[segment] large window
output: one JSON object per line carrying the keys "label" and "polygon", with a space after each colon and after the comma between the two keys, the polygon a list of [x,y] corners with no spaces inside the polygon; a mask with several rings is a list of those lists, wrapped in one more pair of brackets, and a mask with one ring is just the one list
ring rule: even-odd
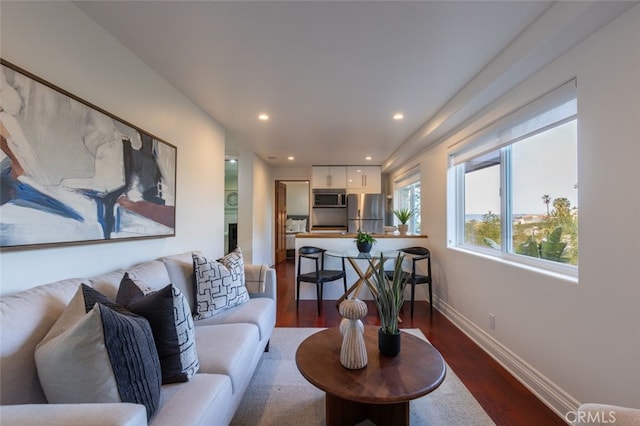
{"label": "large window", "polygon": [[395,209],[407,209],[412,210],[415,212],[408,223],[410,233],[417,234],[421,234],[421,198],[420,177],[419,173],[413,173],[408,177],[395,183]]}
{"label": "large window", "polygon": [[450,245],[461,247],[548,269],[577,274],[578,248],[577,105],[575,95],[575,82],[570,82],[496,123],[467,142],[451,155],[450,186],[453,203],[449,205],[455,227],[450,227]]}

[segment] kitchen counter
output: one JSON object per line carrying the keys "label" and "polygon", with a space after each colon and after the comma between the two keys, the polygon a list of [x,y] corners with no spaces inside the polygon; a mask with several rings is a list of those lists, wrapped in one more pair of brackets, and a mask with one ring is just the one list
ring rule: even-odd
{"label": "kitchen counter", "polygon": [[311,227],[311,230],[308,232],[312,234],[317,233],[346,233],[347,229],[346,227],[337,227],[339,226],[333,227],[324,226],[322,227]]}
{"label": "kitchen counter", "polygon": [[[296,234],[296,238],[346,238],[355,239],[357,233],[336,232],[338,231],[330,232],[316,232],[312,231],[308,233],[300,233]],[[371,234],[376,239],[402,239],[411,238],[409,239],[421,238],[425,239],[429,237],[426,235],[415,235],[411,234],[405,235],[401,235],[398,233],[394,233],[392,234]]]}

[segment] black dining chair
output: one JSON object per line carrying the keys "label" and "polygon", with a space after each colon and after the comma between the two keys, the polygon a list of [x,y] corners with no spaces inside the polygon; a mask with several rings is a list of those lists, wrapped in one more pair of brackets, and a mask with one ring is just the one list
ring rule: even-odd
{"label": "black dining chair", "polygon": [[[411,272],[405,271],[402,272],[403,276],[411,286],[411,317],[413,317],[414,311],[415,286],[419,284],[428,284],[430,310],[430,314],[433,314],[432,282],[431,265],[431,259],[430,252],[427,248],[421,247],[407,247],[399,250],[411,259]],[[426,261],[427,275],[418,274],[416,266],[419,261]],[[393,278],[394,271],[384,271],[389,279]]]}
{"label": "black dining chair", "polygon": [[[344,258],[342,258],[342,270],[330,270],[324,269],[324,258],[326,250],[321,248],[309,246],[304,246],[298,249],[298,267],[296,283],[296,309],[298,309],[300,296],[300,282],[306,282],[316,284],[317,301],[318,315],[320,315],[323,290],[324,283],[342,279],[345,293],[347,290],[346,275]],[[305,273],[301,273],[303,260],[308,264],[312,260],[315,267],[313,271]]]}

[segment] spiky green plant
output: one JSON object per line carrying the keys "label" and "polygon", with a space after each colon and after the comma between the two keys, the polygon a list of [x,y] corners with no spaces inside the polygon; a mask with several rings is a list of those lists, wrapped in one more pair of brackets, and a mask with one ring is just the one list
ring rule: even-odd
{"label": "spiky green plant", "polygon": [[402,209],[397,209],[393,210],[393,212],[396,217],[400,222],[402,224],[406,224],[409,220],[416,212],[415,210],[407,208],[400,208]]}
{"label": "spiky green plant", "polygon": [[382,332],[389,334],[399,334],[398,323],[399,314],[404,301],[404,289],[407,283],[409,276],[402,271],[402,263],[405,257],[399,252],[395,261],[393,279],[390,280],[386,275],[384,268],[385,259],[382,253],[380,256],[380,261],[376,267],[371,260],[368,260],[373,271],[373,287],[369,287],[372,293],[377,307],[380,319]]}

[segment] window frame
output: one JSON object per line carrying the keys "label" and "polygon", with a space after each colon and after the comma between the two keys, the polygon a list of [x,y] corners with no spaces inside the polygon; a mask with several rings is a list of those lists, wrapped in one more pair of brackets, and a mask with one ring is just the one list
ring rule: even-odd
{"label": "window frame", "polygon": [[[511,150],[513,145],[532,136],[555,128],[575,120],[577,124],[577,113],[544,126],[532,133],[516,137],[511,140],[499,140],[502,132],[516,126],[525,119],[543,115],[551,110],[560,103],[572,100],[577,107],[576,81],[574,79],[528,105],[505,117],[477,134],[458,144],[449,153],[449,166],[447,176],[447,208],[449,220],[448,233],[448,248],[461,250],[542,272],[558,274],[576,281],[578,276],[578,266],[524,255],[515,253],[512,240],[513,234],[512,188],[513,176]],[[466,211],[465,206],[465,165],[468,161],[497,150],[500,154],[500,214],[501,239],[500,250],[465,242]],[[527,108],[525,115],[521,112]],[[550,94],[552,101],[548,101]]]}
{"label": "window frame", "polygon": [[[412,187],[416,185],[420,186],[420,193],[422,193],[420,173],[419,170],[413,170],[394,182],[394,204],[393,208],[396,209],[401,208],[400,203],[401,198],[400,193],[405,187]],[[419,218],[421,223],[421,202],[411,207],[412,209],[417,209],[417,213],[408,221],[409,227],[408,232],[412,234],[418,234],[422,232],[421,226],[420,225],[420,230],[416,231],[416,223]],[[393,215],[394,219],[394,223],[398,222],[397,218]],[[414,194],[414,188],[410,189]],[[420,200],[423,199],[421,195]]]}

